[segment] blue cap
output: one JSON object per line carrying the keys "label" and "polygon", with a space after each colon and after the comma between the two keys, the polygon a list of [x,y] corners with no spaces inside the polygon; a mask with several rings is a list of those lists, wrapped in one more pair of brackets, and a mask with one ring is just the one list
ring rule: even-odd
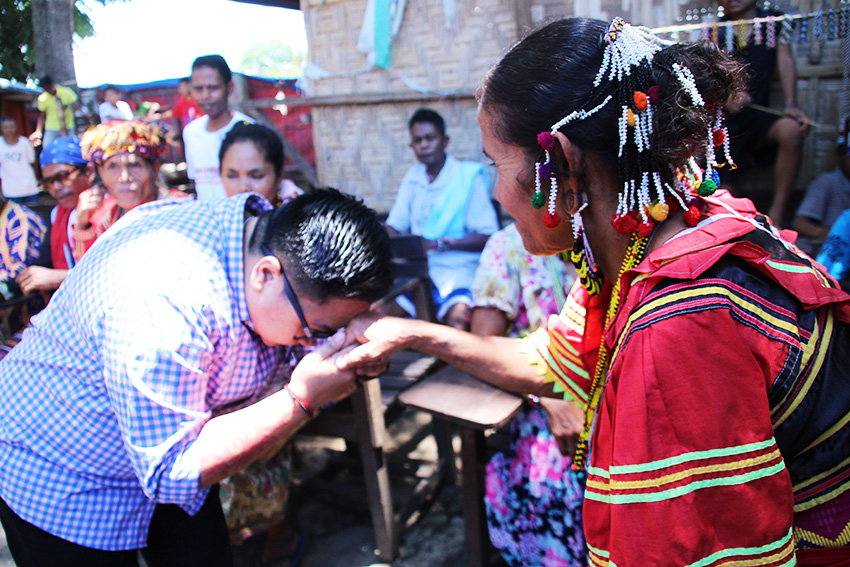
{"label": "blue cap", "polygon": [[56,138],[48,145],[42,149],[40,156],[40,163],[41,167],[58,163],[63,163],[78,166],[83,166],[88,164],[89,162],[83,158],[80,146],[81,140],[80,136],[68,136]]}

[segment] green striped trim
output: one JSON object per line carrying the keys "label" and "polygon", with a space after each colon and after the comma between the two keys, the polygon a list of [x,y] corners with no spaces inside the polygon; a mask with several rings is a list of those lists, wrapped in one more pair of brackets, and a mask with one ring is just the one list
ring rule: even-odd
{"label": "green striped trim", "polygon": [[770,266],[778,270],[789,273],[794,273],[809,274],[815,271],[811,268],[802,264],[790,263],[784,263],[773,260],[768,260],[766,263]]}
{"label": "green striped trim", "polygon": [[[653,471],[688,462],[699,460],[737,455],[766,449],[775,445],[775,438],[769,440],[733,447],[687,453],[651,462],[632,465],[610,466],[610,474],[618,475]],[[588,469],[592,473],[607,478],[611,478],[606,474],[601,474],[602,469]]]}
{"label": "green striped trim", "polygon": [[[782,539],[760,547],[750,548],[743,547],[741,548],[730,548],[719,551],[685,567],[704,567],[718,560],[728,558],[734,556],[754,556],[780,549],[788,544],[793,538],[792,530],[789,529],[787,536]],[[797,563],[792,554],[792,560],[791,564]]]}
{"label": "green striped trim", "polygon": [[754,471],[741,475],[699,481],[675,488],[653,493],[640,493],[617,495],[596,493],[588,489],[585,493],[586,499],[612,504],[651,503],[670,499],[694,492],[698,489],[723,486],[732,486],[745,483],[774,475],[785,469],[784,460],[769,468]]}

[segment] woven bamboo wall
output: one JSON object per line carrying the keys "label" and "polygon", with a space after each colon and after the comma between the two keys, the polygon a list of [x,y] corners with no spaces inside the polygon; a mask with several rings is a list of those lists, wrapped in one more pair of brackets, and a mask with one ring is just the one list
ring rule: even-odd
{"label": "woven bamboo wall", "polygon": [[[392,64],[389,70],[370,68],[364,55],[355,49],[367,0],[302,0],[309,43],[309,60],[328,74],[325,78],[310,80],[310,96],[319,98],[312,108],[318,173],[322,182],[363,197],[369,205],[383,212],[391,207],[401,178],[414,159],[408,144],[407,118],[420,106],[433,108],[445,116],[452,141],[448,150],[458,158],[485,160],[482,155],[472,93],[481,77],[521,35],[549,20],[574,14],[605,19],[621,14],[632,22],[654,27],[691,21],[714,12],[716,4],[713,0],[521,0],[456,0],[457,19],[447,26],[442,0],[408,0],[399,34],[392,45]],[[813,120],[831,125],[837,123],[842,95],[840,46],[837,40],[793,46],[800,76],[798,102]],[[803,168],[797,185],[802,189],[819,173],[834,167],[834,130],[815,130],[806,140]],[[841,0],[783,0],[778,5],[790,14],[841,7]],[[753,180],[765,190],[770,190],[770,170],[764,171]],[[782,98],[778,86],[773,105],[781,108]]]}

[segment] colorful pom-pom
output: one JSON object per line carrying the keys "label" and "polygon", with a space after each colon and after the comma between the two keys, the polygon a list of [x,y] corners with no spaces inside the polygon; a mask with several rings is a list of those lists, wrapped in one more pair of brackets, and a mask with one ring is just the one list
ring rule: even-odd
{"label": "colorful pom-pom", "polygon": [[548,212],[544,215],[543,224],[548,228],[553,229],[557,227],[561,222],[561,218],[559,214],[555,213],[548,213]]}
{"label": "colorful pom-pom", "polygon": [[627,111],[627,125],[630,127],[634,127],[636,123],[636,116],[634,112],[629,108]]}
{"label": "colorful pom-pom", "polygon": [[718,187],[720,186],[720,177],[719,173],[715,170],[712,170],[711,178]]}
{"label": "colorful pom-pom", "polygon": [[551,162],[544,162],[539,165],[539,174],[541,179],[545,179],[550,177],[552,173],[552,166]]}
{"label": "colorful pom-pom", "polygon": [[553,149],[555,145],[555,139],[553,135],[549,131],[545,131],[538,134],[537,139],[538,143],[544,150],[549,151]]}
{"label": "colorful pom-pom", "polygon": [[637,228],[637,232],[639,236],[644,237],[649,236],[653,230],[654,224],[650,219],[639,224]]}
{"label": "colorful pom-pom", "polygon": [[717,104],[715,99],[712,98],[705,102],[705,108],[707,112],[714,112],[715,109]]}
{"label": "colorful pom-pom", "polygon": [[702,181],[697,190],[698,195],[702,197],[706,197],[711,195],[717,190],[717,185],[712,178],[707,178]]}
{"label": "colorful pom-pom", "polygon": [[659,102],[661,95],[661,91],[660,86],[654,85],[647,88],[647,97],[650,103],[655,104]]}
{"label": "colorful pom-pom", "polygon": [[694,197],[688,201],[688,207],[694,207],[701,213],[705,208],[705,203],[701,198]]}
{"label": "colorful pom-pom", "polygon": [[723,145],[725,139],[725,135],[722,129],[715,129],[712,134],[712,142],[715,147],[718,147]]}
{"label": "colorful pom-pom", "polygon": [[665,198],[665,203],[668,208],[668,214],[675,214],[679,208],[679,204],[678,200],[671,195],[667,195]]}
{"label": "colorful pom-pom", "polygon": [[612,218],[612,224],[617,231],[624,234],[632,234],[637,228],[638,224],[636,211],[631,211],[627,214],[623,215],[614,215]]}
{"label": "colorful pom-pom", "polygon": [[662,222],[666,220],[670,212],[670,208],[666,202],[658,202],[653,205],[650,209],[650,215],[655,221]]}
{"label": "colorful pom-pom", "polygon": [[640,91],[635,91],[633,95],[635,107],[638,111],[642,111],[646,110],[647,106],[647,95]]}
{"label": "colorful pom-pom", "polygon": [[689,227],[693,227],[698,223],[701,216],[701,212],[694,206],[690,206],[688,210],[684,214],[684,218]]}
{"label": "colorful pom-pom", "polygon": [[545,194],[541,191],[536,191],[532,196],[532,206],[536,209],[540,209],[545,205],[546,201]]}

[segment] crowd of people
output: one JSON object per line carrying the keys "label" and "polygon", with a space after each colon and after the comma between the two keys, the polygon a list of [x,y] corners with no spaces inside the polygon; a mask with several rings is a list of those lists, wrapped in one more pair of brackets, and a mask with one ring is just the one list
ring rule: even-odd
{"label": "crowd of people", "polygon": [[[74,92],[43,77],[37,129],[28,139],[11,118],[0,118],[1,299],[42,294],[47,306],[4,340],[0,379],[0,519],[16,565],[136,566],[141,553],[147,565],[232,566],[232,547],[257,534],[268,534],[262,560],[297,564],[306,543],[286,516],[291,462],[289,440],[316,412],[354,392],[357,376],[379,376],[393,352],[409,348],[427,352],[527,401],[508,427],[509,442],[487,465],[485,502],[491,539],[506,563],[512,566],[633,565],[850,565],[850,294],[850,154],[846,137],[837,142],[837,168],[813,181],[790,223],[797,233],[783,229],[809,118],[796,106],[789,45],[754,46],[738,39],[739,53],[726,53],[711,43],[671,44],[625,22],[573,18],[550,22],[522,39],[487,73],[476,94],[483,149],[496,168],[495,185],[483,164],[450,156],[447,122],[434,109],[420,108],[407,120],[413,158],[385,223],[358,199],[327,188],[300,189],[286,179],[281,135],[229,107],[232,73],[221,55],[197,57],[173,107],[132,110],[116,87],[105,88],[100,123],[77,135],[73,130]],[[378,313],[369,308],[392,287],[391,237],[416,234],[427,252],[438,322],[416,318],[408,301]],[[767,211],[758,210],[723,169],[772,146],[776,147],[775,189]],[[176,142],[156,121],[177,118],[195,195],[162,186],[159,171],[169,143]],[[760,113],[774,70],[778,69],[785,99],[784,117]],[[772,16],[750,1],[719,0],[729,20]],[[39,202],[40,188],[56,203],[46,220],[26,207]],[[491,195],[513,219],[503,229]]]}

